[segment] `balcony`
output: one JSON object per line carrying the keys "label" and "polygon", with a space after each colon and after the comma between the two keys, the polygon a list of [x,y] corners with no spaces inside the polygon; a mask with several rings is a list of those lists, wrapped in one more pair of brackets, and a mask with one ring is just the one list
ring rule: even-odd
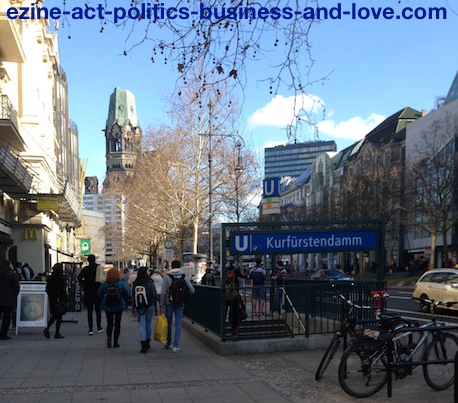
{"label": "balcony", "polygon": [[81,227],[82,207],[82,201],[79,196],[77,191],[67,182],[60,193],[30,193],[27,197],[27,202],[20,202],[23,204],[28,202],[29,210],[36,212],[40,211],[45,212],[50,212],[48,215],[55,218],[57,213],[59,223],[66,224],[71,227],[76,228]]}
{"label": "balcony", "polygon": [[59,220],[66,223],[75,228],[79,227],[82,214],[82,201],[77,192],[71,184],[67,181],[64,186],[63,192],[59,194],[58,202],[58,210]]}
{"label": "balcony", "polygon": [[23,140],[19,132],[18,128],[17,117],[17,113],[7,95],[1,93],[0,98],[0,146],[7,146],[13,148],[18,151],[25,151],[25,145]]}
{"label": "balcony", "polygon": [[0,11],[0,61],[14,62],[19,63],[25,63],[25,57],[17,27],[15,21],[8,18],[5,11]]}
{"label": "balcony", "polygon": [[27,170],[26,166],[20,161],[19,157],[12,152],[7,146],[0,146],[0,190],[1,190],[11,196],[23,196],[28,194],[32,183],[32,175]]}

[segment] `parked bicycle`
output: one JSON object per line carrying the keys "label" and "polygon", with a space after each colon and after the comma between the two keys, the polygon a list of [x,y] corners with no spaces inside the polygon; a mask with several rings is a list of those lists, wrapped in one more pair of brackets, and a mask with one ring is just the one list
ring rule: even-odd
{"label": "parked bicycle", "polygon": [[[423,303],[430,304],[431,321],[420,326],[407,328],[402,324],[395,326],[393,330],[387,334],[381,334],[376,338],[363,338],[358,343],[351,346],[344,352],[339,367],[339,382],[344,391],[349,395],[360,398],[368,397],[381,390],[388,380],[387,364],[391,366],[396,379],[402,379],[411,374],[414,367],[418,365],[423,365],[423,373],[426,383],[435,390],[444,390],[454,383],[454,359],[458,349],[458,337],[448,332],[444,324],[437,325],[435,314],[437,307],[449,307],[457,302],[448,303],[424,299]],[[415,360],[420,355],[420,361]]]}
{"label": "parked bicycle", "polygon": [[350,343],[356,344],[363,335],[361,332],[357,332],[357,325],[360,323],[353,314],[354,309],[376,309],[376,313],[375,316],[377,320],[380,318],[382,306],[383,305],[382,300],[388,298],[388,293],[381,291],[375,291],[370,295],[376,302],[374,306],[359,305],[348,299],[338,290],[334,288],[335,297],[340,299],[349,306],[348,310],[343,319],[338,329],[333,336],[322,358],[315,375],[315,378],[318,382],[322,377],[340,346],[343,339],[348,335],[350,338]]}

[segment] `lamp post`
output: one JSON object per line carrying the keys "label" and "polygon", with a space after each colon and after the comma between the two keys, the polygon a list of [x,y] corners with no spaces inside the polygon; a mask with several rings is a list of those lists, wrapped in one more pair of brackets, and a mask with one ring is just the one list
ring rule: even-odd
{"label": "lamp post", "polygon": [[237,164],[235,168],[235,181],[236,203],[236,222],[239,223],[240,221],[240,214],[239,193],[239,183],[240,177],[242,174],[244,170],[242,163],[241,150],[245,145],[242,137],[241,140],[236,143],[237,153]]}
{"label": "lamp post", "polygon": [[212,269],[213,265],[214,252],[213,249],[213,210],[212,205],[213,201],[212,198],[213,194],[212,173],[212,136],[238,138],[239,140],[236,144],[238,151],[238,161],[236,169],[236,193],[237,197],[236,204],[236,210],[237,220],[239,220],[239,216],[238,183],[239,178],[244,169],[241,165],[241,156],[240,151],[245,145],[242,137],[237,134],[224,134],[214,133],[212,129],[212,104],[210,101],[209,106],[209,133],[199,133],[199,135],[208,136],[208,175],[209,173],[208,184],[209,187],[208,192],[208,209],[209,213],[208,220],[209,248],[209,252],[207,268]]}
{"label": "lamp post", "polygon": [[212,106],[210,102],[209,109],[209,131],[208,135],[209,139],[208,148],[208,158],[209,180],[208,200],[209,204],[208,208],[209,212],[208,225],[209,243],[209,258],[207,266],[211,270],[213,267],[213,226],[212,228],[213,221],[212,198],[213,191],[212,178],[212,126]]}
{"label": "lamp post", "polygon": [[[239,192],[239,183],[240,177],[245,169],[242,164],[241,150],[245,145],[243,138],[240,137],[240,140],[236,142],[237,154],[237,164],[235,168],[235,181],[236,203],[236,220],[237,224],[240,223],[240,215]],[[238,263],[240,270],[243,270],[243,256],[239,256],[239,261]],[[245,287],[245,279],[243,284]]]}

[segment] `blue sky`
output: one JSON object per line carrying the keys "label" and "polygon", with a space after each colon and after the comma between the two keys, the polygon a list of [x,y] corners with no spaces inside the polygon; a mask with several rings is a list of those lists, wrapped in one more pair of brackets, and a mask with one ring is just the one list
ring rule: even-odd
{"label": "blue sky", "polygon": [[[446,21],[410,20],[327,20],[313,26],[311,34],[312,52],[315,62],[311,76],[318,78],[329,75],[324,84],[313,85],[307,88],[308,92],[325,105],[325,115],[317,109],[319,136],[321,140],[335,139],[339,151],[361,138],[386,117],[407,106],[420,110],[432,111],[438,97],[446,95],[458,69],[456,42],[458,30],[458,5],[451,9],[447,0],[359,0],[358,6],[425,6],[444,6],[449,10]],[[178,75],[172,65],[165,65],[160,61],[151,64],[151,46],[147,43],[141,45],[127,56],[122,55],[127,31],[108,26],[101,35],[99,21],[71,21],[71,27],[59,25],[60,59],[68,79],[70,115],[79,127],[81,157],[88,160],[87,176],[96,175],[103,179],[105,171],[105,141],[103,132],[108,112],[109,97],[115,87],[131,90],[135,96],[140,123],[143,129],[150,125],[157,125],[166,119],[167,105],[162,101],[172,90]],[[284,90],[274,98],[265,84],[259,81],[276,61],[272,54],[269,59],[245,65],[248,75],[241,123],[239,132],[262,158],[264,147],[286,142],[286,129],[292,102],[292,94]],[[312,140],[313,136],[305,127],[300,133],[299,141]],[[338,1],[321,0],[319,5],[334,6]],[[45,5],[61,4],[61,0],[45,0]]]}

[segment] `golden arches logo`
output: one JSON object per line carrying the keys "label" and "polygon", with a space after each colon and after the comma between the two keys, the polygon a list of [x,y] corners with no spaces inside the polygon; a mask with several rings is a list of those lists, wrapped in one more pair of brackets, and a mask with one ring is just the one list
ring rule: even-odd
{"label": "golden arches logo", "polygon": [[24,234],[24,238],[25,240],[32,239],[38,240],[38,233],[36,229],[26,229]]}

